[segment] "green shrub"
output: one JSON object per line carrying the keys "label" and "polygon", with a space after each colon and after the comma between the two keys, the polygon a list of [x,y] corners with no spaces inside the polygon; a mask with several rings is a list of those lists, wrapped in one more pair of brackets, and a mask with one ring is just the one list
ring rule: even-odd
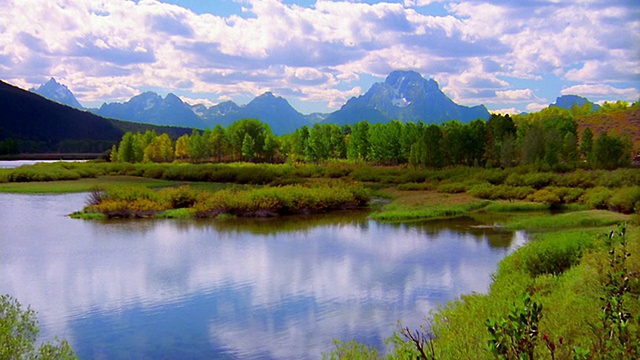
{"label": "green shrub", "polygon": [[530,187],[515,187],[504,185],[491,185],[486,183],[473,186],[468,191],[469,194],[478,198],[494,200],[500,199],[509,200],[516,199],[520,200],[525,198],[536,190]]}
{"label": "green shrub", "polygon": [[611,196],[611,190],[605,187],[600,186],[586,190],[584,194],[580,198],[580,202],[593,209],[607,209],[608,207],[609,200]]}
{"label": "green shrub", "polygon": [[348,176],[353,170],[353,166],[350,164],[334,162],[330,162],[326,167],[325,172],[325,176],[331,178],[340,178]]}
{"label": "green shrub", "polygon": [[479,168],[477,173],[473,174],[474,179],[480,181],[484,181],[488,182],[493,185],[500,185],[504,183],[506,179],[509,174],[507,171],[500,169],[494,169],[480,170]]}
{"label": "green shrub", "polygon": [[429,182],[415,183],[411,182],[410,183],[406,183],[400,184],[396,187],[400,190],[411,191],[430,190],[434,190],[437,186],[433,183]]}
{"label": "green shrub", "polygon": [[535,277],[546,274],[558,275],[562,273],[578,263],[582,255],[586,250],[594,247],[595,241],[592,237],[572,236],[572,234],[555,233],[553,236],[548,236],[541,240],[536,240],[532,241],[526,246],[519,249],[514,255],[522,265],[522,267],[530,276]]}
{"label": "green shrub", "polygon": [[575,188],[584,188],[582,189],[590,188],[595,186],[598,180],[598,176],[597,172],[591,171],[585,171],[580,169],[573,172],[567,173],[562,175],[558,177],[556,182],[558,186],[563,186]]}
{"label": "green shrub", "polygon": [[613,190],[611,196],[609,200],[609,204],[612,209],[624,213],[634,213],[632,212],[640,213],[640,186],[633,186]]}
{"label": "green shrub", "polygon": [[551,186],[539,190],[532,194],[527,197],[527,200],[535,202],[539,202],[553,205],[566,204],[573,203],[579,200],[580,196],[584,195],[584,190],[579,188],[559,187],[555,187]]}
{"label": "green shrub", "polygon": [[268,168],[264,167],[253,166],[251,167],[240,167],[235,169],[236,171],[235,182],[241,184],[266,184],[272,182],[276,178],[275,173]]}
{"label": "green shrub", "polygon": [[456,183],[448,183],[442,184],[437,187],[437,191],[441,193],[462,193],[466,191],[467,189],[467,185],[462,183]]}
{"label": "green shrub", "polygon": [[515,173],[510,174],[507,178],[504,183],[505,185],[514,186],[525,186],[532,187],[535,189],[540,189],[550,185],[555,184],[556,180],[558,177],[556,174],[547,172],[535,172],[533,173],[529,173],[522,175]]}

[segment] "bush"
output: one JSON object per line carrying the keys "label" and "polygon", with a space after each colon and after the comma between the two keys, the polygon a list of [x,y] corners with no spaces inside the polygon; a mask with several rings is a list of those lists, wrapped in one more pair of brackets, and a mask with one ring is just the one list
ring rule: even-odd
{"label": "bush", "polygon": [[340,178],[348,176],[353,170],[353,166],[349,164],[332,162],[326,166],[325,172],[325,176],[331,178]]}
{"label": "bush", "polygon": [[574,203],[579,200],[580,196],[584,195],[584,190],[579,188],[559,187],[548,187],[539,190],[532,194],[527,197],[527,200],[535,202],[539,202],[553,205]]}
{"label": "bush", "polygon": [[634,213],[632,212],[640,213],[640,186],[634,186],[632,187],[627,187],[614,190],[609,200],[609,204],[612,209],[624,213]]}
{"label": "bush", "polygon": [[536,172],[534,173],[529,173],[522,175],[515,173],[510,174],[505,181],[505,185],[514,186],[527,186],[532,187],[535,189],[540,189],[550,185],[555,184],[556,180],[558,177],[555,173],[541,172]]}
{"label": "bush", "polygon": [[235,182],[241,184],[266,184],[272,182],[276,178],[275,173],[268,168],[264,167],[250,166],[252,167],[241,167],[234,169],[236,171]]}
{"label": "bush", "polygon": [[441,193],[462,193],[466,191],[468,187],[464,184],[455,182],[457,183],[450,183],[442,184],[437,187],[437,191]]}
{"label": "bush", "polygon": [[39,330],[37,318],[35,312],[29,308],[23,309],[20,303],[16,300],[8,295],[0,295],[0,345],[0,359],[77,359],[77,356],[67,341],[60,341],[56,340],[56,343],[47,342],[39,344],[37,348],[35,347]]}
{"label": "bush", "polygon": [[539,241],[533,241],[526,246],[518,250],[516,256],[522,264],[522,267],[530,276],[535,277],[546,274],[559,275],[573,266],[578,263],[585,250],[595,247],[593,237],[583,238],[559,233]]}
{"label": "bush", "polygon": [[474,185],[472,188],[468,190],[468,193],[478,198],[494,200],[500,199],[507,200],[511,200],[515,199],[522,200],[535,191],[533,188],[521,186],[522,187],[515,187],[504,185],[495,185],[485,184]]}
{"label": "bush", "polygon": [[609,198],[611,197],[611,190],[601,186],[599,186],[594,188],[586,190],[586,192],[580,198],[580,202],[593,209],[608,209]]}
{"label": "bush", "polygon": [[593,171],[585,171],[580,169],[576,171],[569,173],[564,174],[558,177],[556,182],[558,186],[563,186],[575,188],[582,188],[584,189],[593,187],[596,185],[598,178],[598,174]]}

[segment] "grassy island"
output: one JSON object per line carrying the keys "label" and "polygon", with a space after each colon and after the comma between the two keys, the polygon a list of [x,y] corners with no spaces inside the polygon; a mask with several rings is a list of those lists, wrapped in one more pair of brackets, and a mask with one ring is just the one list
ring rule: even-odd
{"label": "grassy island", "polygon": [[337,181],[312,186],[288,185],[279,187],[239,188],[232,187],[215,191],[200,189],[186,185],[155,190],[143,187],[116,187],[93,191],[84,210],[71,216],[80,218],[147,217],[151,216],[168,218],[183,217],[212,217],[225,216],[262,217],[295,214],[304,214],[343,209],[352,209],[364,206],[369,199],[368,191],[361,186]]}

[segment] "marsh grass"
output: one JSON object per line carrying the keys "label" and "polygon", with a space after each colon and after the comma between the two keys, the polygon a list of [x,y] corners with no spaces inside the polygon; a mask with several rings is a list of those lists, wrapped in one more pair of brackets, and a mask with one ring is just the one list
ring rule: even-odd
{"label": "marsh grass", "polygon": [[466,214],[473,211],[481,209],[488,205],[490,201],[479,200],[465,194],[456,194],[440,193],[436,191],[418,191],[400,190],[393,188],[389,188],[379,192],[384,196],[394,199],[391,203],[384,206],[381,212],[377,212],[371,215],[372,219],[383,221],[402,221],[456,216]]}
{"label": "marsh grass", "polygon": [[369,192],[359,184],[349,184],[339,181],[320,183],[309,187],[297,185],[278,187],[243,188],[229,187],[212,191],[185,186],[171,187],[155,190],[145,187],[113,187],[100,191],[98,195],[91,193],[89,204],[83,209],[84,213],[100,213],[112,217],[163,217],[167,218],[202,217],[217,217],[222,214],[237,216],[276,216],[286,214],[309,213],[322,212],[348,208],[355,208],[365,206],[369,199]]}
{"label": "marsh grass", "polygon": [[95,188],[103,188],[111,186],[133,186],[156,187],[162,187],[173,186],[177,184],[176,182],[163,180],[143,178],[132,176],[100,176],[95,178],[86,178],[70,181],[57,181],[39,182],[17,183],[0,183],[0,192],[32,194],[41,193],[63,193],[86,192],[90,191]]}
{"label": "marsh grass", "polygon": [[582,227],[597,227],[610,226],[622,222],[631,220],[631,216],[627,215],[603,210],[583,210],[552,215],[544,214],[539,214],[523,216],[514,216],[506,223],[506,227],[514,229],[556,229]]}
{"label": "marsh grass", "polygon": [[494,201],[485,207],[486,212],[501,212],[505,213],[520,212],[539,212],[548,211],[551,209],[551,205],[542,203],[532,202],[520,202],[498,201]]}

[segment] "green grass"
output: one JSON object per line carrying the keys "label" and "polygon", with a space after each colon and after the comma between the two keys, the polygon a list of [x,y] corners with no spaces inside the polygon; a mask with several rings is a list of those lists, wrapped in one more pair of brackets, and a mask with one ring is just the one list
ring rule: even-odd
{"label": "green grass", "polygon": [[164,187],[176,185],[178,182],[130,176],[102,176],[95,178],[84,178],[76,180],[46,181],[48,182],[22,182],[0,183],[0,192],[9,193],[38,194],[36,193],[63,193],[86,192],[96,188],[102,188],[110,186],[133,186],[156,187]]}
{"label": "green grass", "polygon": [[585,227],[598,227],[615,225],[622,222],[631,220],[631,216],[604,210],[585,210],[552,215],[547,214],[520,216],[515,216],[507,222],[506,227],[513,229],[555,229]]}
{"label": "green grass", "polygon": [[498,201],[494,201],[485,208],[486,211],[491,212],[537,212],[546,211],[550,210],[551,206],[550,204],[539,203],[531,202],[518,202]]}
{"label": "green grass", "polygon": [[475,201],[465,204],[456,204],[431,206],[430,208],[418,209],[385,209],[384,211],[372,214],[371,217],[376,220],[383,221],[407,221],[425,219],[429,219],[459,216],[484,208],[489,204],[489,201]]}

